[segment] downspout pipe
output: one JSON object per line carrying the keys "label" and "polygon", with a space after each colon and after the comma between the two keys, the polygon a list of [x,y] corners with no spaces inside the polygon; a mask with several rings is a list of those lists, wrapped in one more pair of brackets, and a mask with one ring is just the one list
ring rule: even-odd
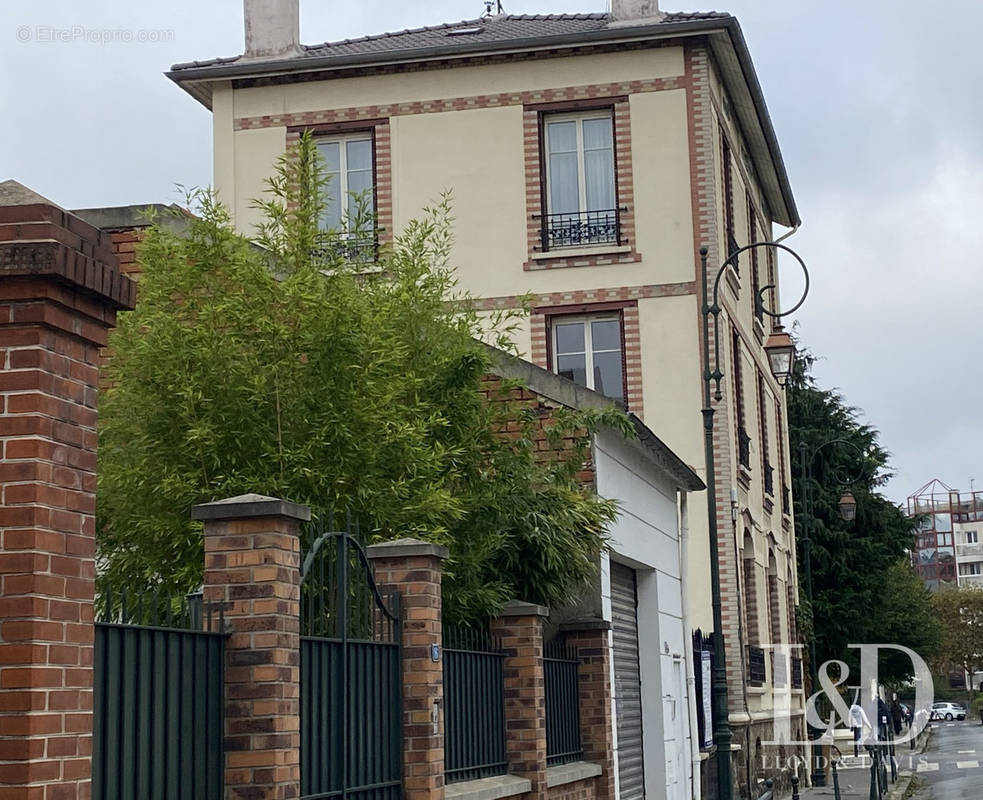
{"label": "downspout pipe", "polygon": [[693,800],[701,800],[701,770],[700,745],[697,718],[697,709],[695,671],[689,593],[685,587],[688,579],[689,553],[688,495],[686,491],[679,490],[679,550],[681,577],[683,587],[682,596],[682,612],[688,709],[688,718],[690,737],[690,795]]}
{"label": "downspout pipe", "polygon": [[800,229],[801,223],[796,223],[792,229],[788,231],[776,240],[775,241],[776,244],[780,243],[789,238],[793,235]]}

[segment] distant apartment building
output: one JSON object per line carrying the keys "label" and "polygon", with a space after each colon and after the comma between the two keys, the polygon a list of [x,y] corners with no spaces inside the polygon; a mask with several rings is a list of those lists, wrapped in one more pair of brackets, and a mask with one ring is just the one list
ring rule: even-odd
{"label": "distant apartment building", "polygon": [[908,498],[907,515],[918,522],[916,544],[912,557],[914,567],[930,589],[935,590],[948,585],[983,587],[983,492],[954,490],[936,478]]}
{"label": "distant apartment building", "polygon": [[[515,336],[519,350],[533,363],[625,404],[702,476],[706,475],[701,411],[701,246],[709,249],[711,283],[719,266],[740,246],[773,238],[772,225],[798,226],[799,218],[777,139],[741,28],[729,13],[663,13],[654,0],[614,0],[611,13],[531,15],[490,14],[468,21],[308,46],[300,45],[297,0],[276,4],[278,14],[252,13],[275,4],[247,0],[246,52],[241,56],[175,65],[168,76],[213,113],[214,184],[240,230],[251,233],[260,217],[251,200],[260,196],[278,157],[307,130],[315,136],[331,177],[329,220],[365,259],[447,190],[452,190],[455,243],[451,256],[459,283],[485,310],[516,308],[530,296],[533,310]],[[798,590],[785,399],[763,351],[771,326],[754,301],[764,287],[766,308],[776,310],[779,283],[774,251],[755,248],[720,283],[719,363],[725,377],[715,414],[716,513],[734,759],[741,795],[755,797],[758,778],[784,778],[763,748],[775,741],[790,758],[804,735],[804,692],[795,619]],[[686,586],[693,628],[712,629],[708,521],[705,506],[693,502],[689,510],[692,549]],[[634,616],[644,568],[625,559],[609,571],[610,595],[626,599],[625,615]],[[618,787],[622,800],[658,797],[671,771],[664,765],[646,764],[645,783],[625,778]],[[352,192],[368,193],[377,223],[374,231],[352,230],[344,212]],[[627,771],[647,735],[658,736],[662,721],[625,737],[617,761]],[[636,647],[630,638],[613,640],[616,647]]]}

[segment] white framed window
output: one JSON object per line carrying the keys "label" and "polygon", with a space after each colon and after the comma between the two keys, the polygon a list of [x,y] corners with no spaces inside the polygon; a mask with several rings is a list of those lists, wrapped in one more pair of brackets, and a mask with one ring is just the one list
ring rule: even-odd
{"label": "white framed window", "polygon": [[335,230],[353,237],[360,233],[351,229],[364,215],[374,215],[374,195],[373,140],[372,133],[364,131],[345,135],[318,137],[317,148],[323,159],[328,181],[325,191],[326,206],[320,222],[322,229]]}
{"label": "white framed window", "polygon": [[625,385],[623,363],[622,319],[619,313],[587,316],[554,317],[551,324],[553,368],[556,373],[592,390],[621,401],[625,401]]}
{"label": "white framed window", "polygon": [[964,576],[978,576],[983,574],[983,563],[979,562],[974,562],[960,565],[960,574]]}
{"label": "white framed window", "polygon": [[976,544],[979,542],[978,537],[978,532],[975,530],[967,530],[966,533],[966,544]]}
{"label": "white framed window", "polygon": [[620,218],[617,206],[613,117],[610,108],[574,114],[548,114],[543,117],[546,194],[546,213],[544,229],[544,249],[620,242]]}

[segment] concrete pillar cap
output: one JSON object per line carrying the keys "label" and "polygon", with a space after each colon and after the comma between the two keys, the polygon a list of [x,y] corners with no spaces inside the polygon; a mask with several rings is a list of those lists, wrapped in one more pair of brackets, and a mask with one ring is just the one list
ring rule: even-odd
{"label": "concrete pillar cap", "polygon": [[312,518],[309,507],[281,499],[251,493],[193,506],[191,512],[192,520],[222,520],[279,516],[307,522]]}
{"label": "concrete pillar cap", "polygon": [[584,617],[586,618],[575,619],[562,623],[559,627],[561,632],[569,632],[590,631],[595,630],[604,631],[611,630],[612,626],[611,622],[597,617]]}
{"label": "concrete pillar cap", "polygon": [[403,538],[370,545],[366,549],[366,556],[370,559],[393,558],[419,556],[433,556],[442,560],[448,558],[449,552],[447,547],[412,538]]}
{"label": "concrete pillar cap", "polygon": [[498,617],[537,616],[545,618],[549,616],[549,608],[545,606],[516,600],[513,600],[506,603],[502,610],[499,613]]}

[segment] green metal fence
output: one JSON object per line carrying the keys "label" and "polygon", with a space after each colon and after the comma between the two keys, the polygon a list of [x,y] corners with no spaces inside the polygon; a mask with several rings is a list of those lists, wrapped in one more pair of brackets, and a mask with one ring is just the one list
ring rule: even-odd
{"label": "green metal fence", "polygon": [[581,737],[579,704],[579,671],[580,661],[575,651],[567,647],[562,637],[545,644],[543,657],[546,709],[547,762],[549,766],[583,760],[583,751]]}
{"label": "green metal fence", "polygon": [[177,600],[160,596],[145,596],[129,603],[125,596],[103,598],[95,629],[92,794],[94,800],[220,800],[223,796],[223,721],[224,620],[194,598]]}
{"label": "green metal fence", "polygon": [[304,800],[352,799],[357,800],[399,800],[402,796],[401,612],[399,594],[384,594],[375,586],[371,569],[355,534],[314,528],[302,568],[300,705],[301,717],[301,795]]}
{"label": "green metal fence", "polygon": [[508,766],[505,750],[504,666],[505,654],[499,642],[491,637],[487,631],[468,627],[443,626],[443,660],[445,739],[445,779],[448,783],[505,774]]}

